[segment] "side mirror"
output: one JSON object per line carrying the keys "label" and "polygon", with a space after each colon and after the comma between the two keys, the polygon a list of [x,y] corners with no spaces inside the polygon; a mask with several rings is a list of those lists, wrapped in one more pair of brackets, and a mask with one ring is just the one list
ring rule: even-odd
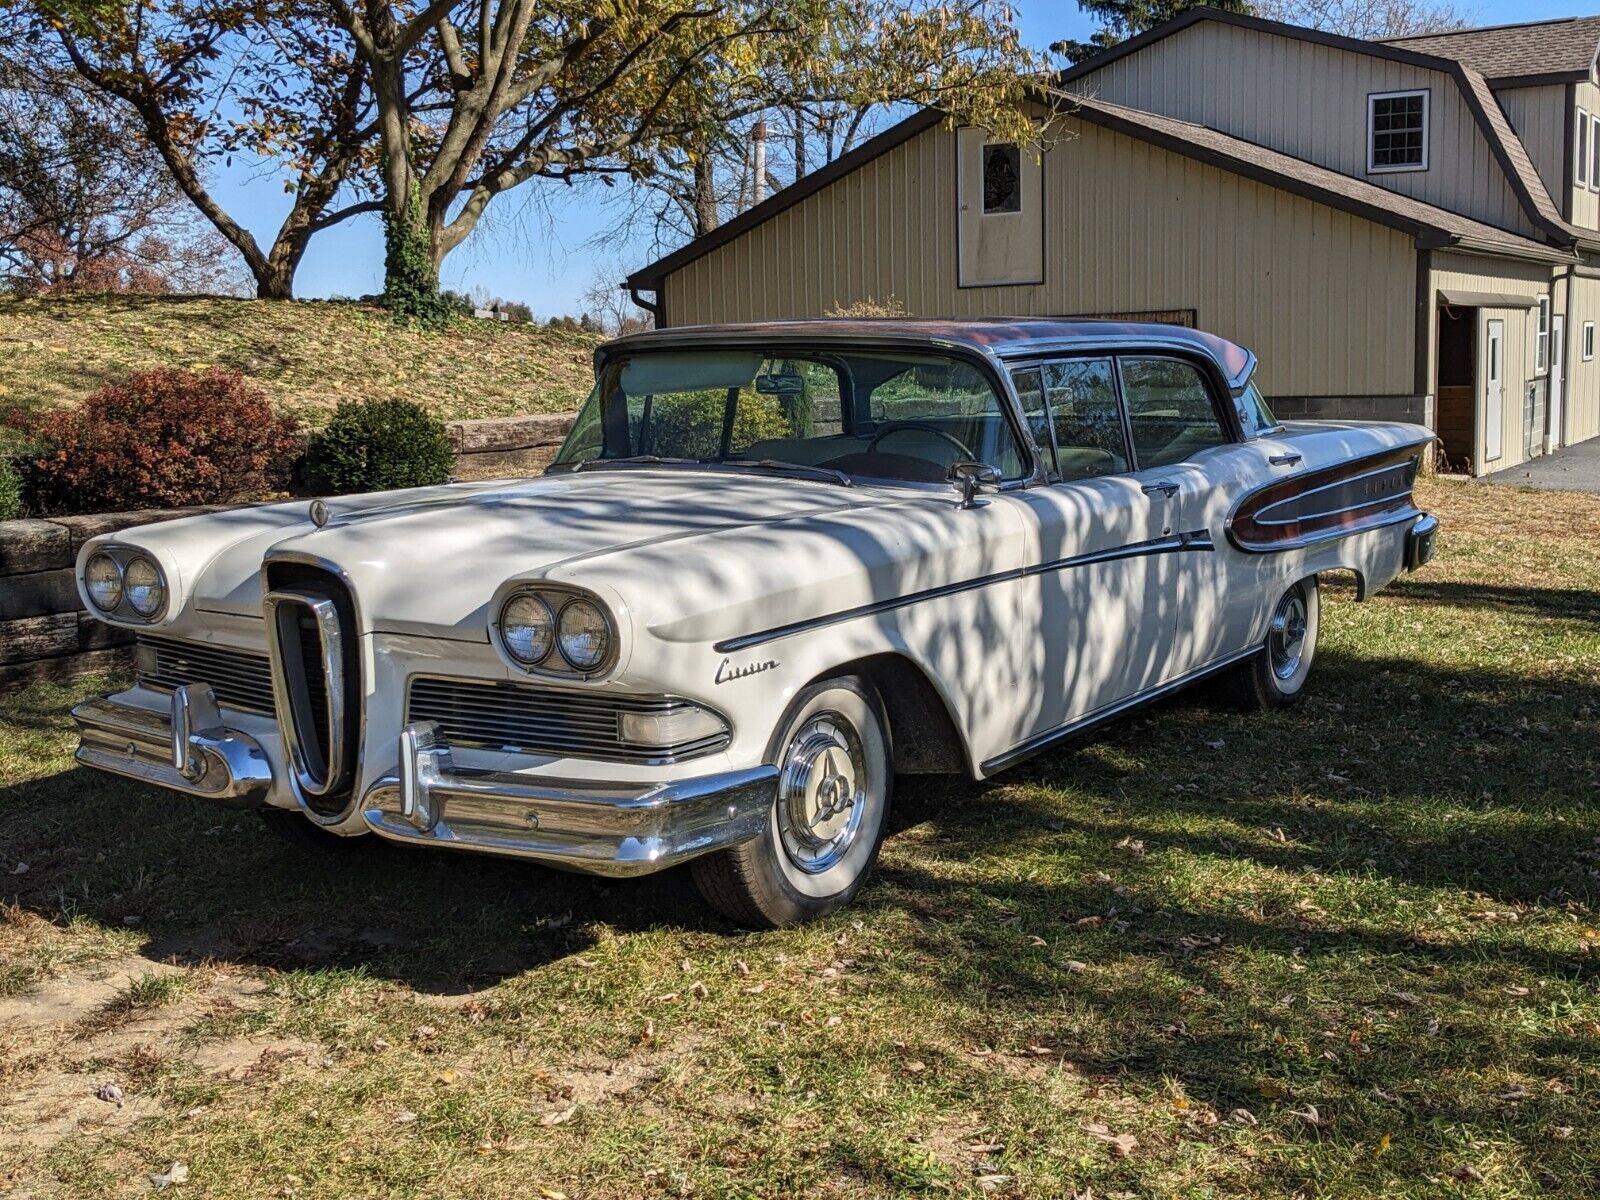
{"label": "side mirror", "polygon": [[978,499],[979,489],[984,486],[998,486],[1001,481],[1000,471],[988,464],[971,461],[960,461],[950,467],[948,478],[962,494],[958,508],[969,509],[981,506],[985,502]]}

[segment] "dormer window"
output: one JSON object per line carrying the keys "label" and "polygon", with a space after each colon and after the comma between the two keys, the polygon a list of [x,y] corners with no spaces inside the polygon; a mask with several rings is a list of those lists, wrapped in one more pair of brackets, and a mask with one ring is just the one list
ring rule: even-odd
{"label": "dormer window", "polygon": [[1428,136],[1429,90],[1418,90],[1370,94],[1368,98],[1368,173],[1376,173],[1427,170],[1428,164],[1429,140]]}
{"label": "dormer window", "polygon": [[1586,187],[1589,183],[1590,161],[1590,124],[1589,113],[1583,107],[1578,107],[1576,111],[1575,131],[1576,141],[1574,152],[1574,167],[1575,181],[1578,186]]}
{"label": "dormer window", "polygon": [[1591,131],[1590,144],[1590,159],[1589,186],[1591,190],[1600,190],[1600,114],[1591,114],[1589,118]]}

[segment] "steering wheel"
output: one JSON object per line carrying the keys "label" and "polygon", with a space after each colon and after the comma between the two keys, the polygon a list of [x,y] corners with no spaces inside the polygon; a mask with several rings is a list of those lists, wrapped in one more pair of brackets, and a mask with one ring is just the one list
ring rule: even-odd
{"label": "steering wheel", "polygon": [[890,423],[886,428],[879,431],[869,442],[865,452],[870,453],[874,452],[881,441],[895,434],[910,431],[921,431],[932,435],[945,441],[954,447],[960,455],[959,461],[976,461],[978,456],[959,439],[949,432],[927,423],[916,421],[902,421]]}

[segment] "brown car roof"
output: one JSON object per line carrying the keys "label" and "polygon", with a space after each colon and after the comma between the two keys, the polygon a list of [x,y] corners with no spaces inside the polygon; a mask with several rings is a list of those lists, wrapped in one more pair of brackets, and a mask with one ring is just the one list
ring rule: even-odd
{"label": "brown car roof", "polygon": [[1032,316],[1026,317],[942,318],[833,318],[671,327],[622,337],[600,347],[600,358],[619,351],[711,342],[811,339],[881,340],[903,342],[943,343],[1006,356],[1077,342],[1111,346],[1121,343],[1184,345],[1214,360],[1233,387],[1243,387],[1255,365],[1252,353],[1221,336],[1177,325]]}

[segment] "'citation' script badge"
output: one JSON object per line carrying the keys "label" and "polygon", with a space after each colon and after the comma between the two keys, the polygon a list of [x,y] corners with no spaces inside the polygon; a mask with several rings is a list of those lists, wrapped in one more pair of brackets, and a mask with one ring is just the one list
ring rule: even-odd
{"label": "'citation' script badge", "polygon": [[724,657],[714,677],[714,683],[719,684],[743,678],[774,669],[780,664],[774,660],[760,661],[741,666],[732,666],[729,658]]}

